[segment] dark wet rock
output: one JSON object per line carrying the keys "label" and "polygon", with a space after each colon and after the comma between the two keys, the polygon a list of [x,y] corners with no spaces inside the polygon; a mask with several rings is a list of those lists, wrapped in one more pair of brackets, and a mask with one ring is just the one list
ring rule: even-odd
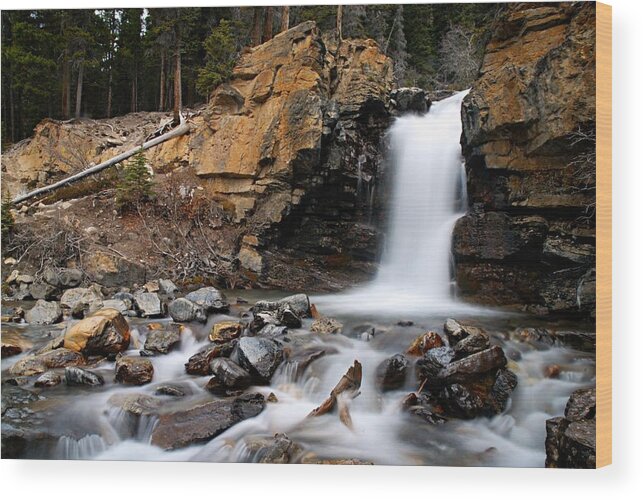
{"label": "dark wet rock", "polygon": [[511,338],[519,342],[524,343],[541,350],[555,345],[555,337],[554,332],[544,328],[519,328],[511,333]]}
{"label": "dark wet rock", "polygon": [[517,375],[509,369],[502,369],[497,372],[495,380],[486,402],[491,409],[493,413],[498,414],[504,410],[511,395],[518,383]]}
{"label": "dark wet rock", "polygon": [[214,358],[210,364],[210,371],[214,376],[213,378],[222,386],[227,389],[236,390],[243,390],[251,385],[252,379],[249,373],[240,366],[231,360],[226,358]]}
{"label": "dark wet rock", "polygon": [[189,358],[188,362],[185,365],[187,373],[193,375],[208,375],[210,372],[210,364],[212,360],[218,357],[225,357],[230,356],[236,345],[236,341],[223,344],[214,344],[208,345],[201,349],[195,354]]}
{"label": "dark wet rock", "polygon": [[282,464],[294,463],[303,452],[302,447],[293,441],[286,435],[282,433],[277,433],[272,439],[262,438],[250,438],[246,439],[246,446],[248,451],[251,455],[252,462],[257,463]]}
{"label": "dark wet rock", "polygon": [[580,389],[571,394],[565,409],[565,416],[549,419],[546,423],[546,431],[547,435],[545,444],[546,452],[546,467],[559,468],[596,468],[596,391],[594,387],[589,389]]}
{"label": "dark wet rock", "polygon": [[471,334],[484,333],[481,329],[471,326],[463,324],[454,319],[450,318],[446,320],[444,327],[444,331],[446,335],[450,346],[453,347],[459,342]]}
{"label": "dark wet rock", "polygon": [[437,347],[426,352],[422,358],[418,359],[415,366],[417,379],[421,381],[425,379],[433,379],[439,372],[447,367],[454,357],[454,351],[450,348],[445,346],[443,347]]}
{"label": "dark wet rock", "polygon": [[391,104],[397,115],[398,114],[415,113],[422,114],[427,112],[429,104],[428,97],[425,90],[417,87],[401,87],[390,92]]}
{"label": "dark wet rock", "polygon": [[179,291],[178,287],[170,280],[168,279],[159,279],[158,281],[160,292],[167,295],[171,295]]}
{"label": "dark wet rock", "polygon": [[4,359],[4,358],[14,356],[22,353],[22,347],[16,344],[6,342],[2,342],[1,347],[1,358]]}
{"label": "dark wet rock", "polygon": [[34,300],[54,300],[60,296],[59,292],[57,288],[47,283],[43,282],[39,282],[31,285],[29,289],[31,295]]}
{"label": "dark wet rock", "polygon": [[250,329],[253,333],[257,333],[263,329],[266,325],[279,326],[279,321],[274,313],[261,312],[253,313],[253,318],[249,325]]}
{"label": "dark wet rock", "polygon": [[409,362],[403,354],[397,354],[381,362],[376,369],[376,386],[382,391],[388,391],[398,389],[404,385],[409,365]]}
{"label": "dark wet rock", "polygon": [[239,364],[254,376],[259,378],[260,381],[268,383],[277,368],[283,359],[283,349],[275,342],[269,339],[254,337],[243,337],[238,342],[237,349]]}
{"label": "dark wet rock", "polygon": [[114,355],[128,349],[130,342],[130,331],[128,322],[121,313],[114,309],[101,309],[88,317],[71,326],[64,335],[64,347],[88,355],[99,355],[103,356]]}
{"label": "dark wet rock", "polygon": [[490,346],[490,341],[489,337],[486,333],[481,332],[477,333],[474,333],[466,337],[460,341],[453,347],[456,359],[461,359],[489,348]]}
{"label": "dark wet rock", "polygon": [[280,312],[279,319],[279,323],[289,328],[301,328],[302,324],[301,318],[294,311],[289,308],[285,308]]}
{"label": "dark wet rock", "polygon": [[183,386],[175,384],[162,384],[157,386],[155,390],[155,395],[169,396],[178,398],[186,396],[187,393],[185,388]]}
{"label": "dark wet rock", "polygon": [[559,377],[561,372],[561,368],[559,365],[555,364],[549,364],[551,365],[547,365],[543,371],[543,375],[547,378],[549,378],[554,379]]}
{"label": "dark wet rock", "polygon": [[300,318],[310,317],[311,313],[310,302],[308,296],[304,294],[295,294],[276,301],[260,301],[256,302],[252,309],[252,313],[263,313],[261,312],[276,313],[277,318],[284,311],[288,309],[289,310]]}
{"label": "dark wet rock", "polygon": [[255,416],[262,412],[265,406],[265,401],[263,395],[255,393],[242,395],[234,398],[212,401],[187,409],[160,415],[158,423],[152,434],[151,443],[164,449],[175,449],[210,440],[241,421]]}
{"label": "dark wet rock", "polygon": [[57,302],[48,302],[44,300],[38,300],[32,309],[26,312],[25,319],[29,324],[42,325],[49,325],[62,321],[62,310]]}
{"label": "dark wet rock", "polygon": [[115,365],[115,381],[125,384],[134,385],[143,385],[152,381],[154,370],[152,362],[148,359],[137,357],[123,356],[118,358]]}
{"label": "dark wet rock", "polygon": [[563,345],[585,352],[594,353],[596,352],[596,334],[589,332],[565,331],[557,331],[555,334],[555,339]]}
{"label": "dark wet rock", "polygon": [[507,362],[504,352],[499,346],[494,346],[485,350],[471,355],[465,358],[450,363],[437,374],[437,378],[449,382],[463,382],[470,381],[472,377],[505,367]]}
{"label": "dark wet rock", "polygon": [[196,321],[204,323],[207,319],[207,316],[202,308],[186,298],[179,298],[169,303],[168,308],[168,313],[175,322],[191,322]]}
{"label": "dark wet rock", "polygon": [[91,303],[97,300],[102,301],[103,297],[98,286],[92,286],[87,288],[71,288],[65,291],[62,296],[60,302],[61,307],[66,308],[70,310],[88,309]]}
{"label": "dark wet rock", "polygon": [[266,324],[257,334],[257,335],[262,337],[271,338],[271,339],[280,337],[286,335],[288,332],[288,328],[285,326],[279,326],[270,324]]}
{"label": "dark wet rock", "polygon": [[141,316],[146,317],[158,317],[163,315],[163,309],[161,301],[157,293],[142,292],[134,294],[134,302],[137,308],[140,312]]}
{"label": "dark wet rock", "polygon": [[131,415],[136,417],[152,415],[156,414],[163,405],[164,403],[162,399],[144,394],[120,393],[122,394],[115,394],[109,398],[108,403],[113,406],[120,408],[123,411]]}
{"label": "dark wet rock", "polygon": [[101,375],[85,369],[77,367],[65,367],[65,383],[70,386],[99,386],[104,385],[104,380]]}
{"label": "dark wet rock", "polygon": [[484,402],[476,393],[472,392],[466,387],[460,384],[452,384],[443,388],[437,397],[444,409],[448,414],[457,418],[468,419],[474,418],[482,413],[484,408]]}
{"label": "dark wet rock", "polygon": [[45,373],[38,377],[34,383],[34,387],[43,388],[52,387],[58,385],[62,382],[62,377],[58,374],[54,372],[50,371]]}
{"label": "dark wet rock", "polygon": [[397,326],[405,327],[409,327],[414,325],[414,322],[410,320],[401,320],[396,323]]}
{"label": "dark wet rock", "polygon": [[319,318],[314,320],[311,327],[311,331],[315,333],[324,334],[334,334],[341,333],[343,329],[343,324],[337,320],[332,318],[324,317]]}
{"label": "dark wet rock", "polygon": [[243,330],[243,326],[241,323],[234,321],[222,321],[224,322],[215,323],[212,327],[209,334],[209,340],[217,344],[222,344],[230,342],[230,341],[238,338],[241,334]]}
{"label": "dark wet rock", "polygon": [[229,305],[224,294],[215,288],[213,287],[205,287],[189,293],[185,297],[185,298],[200,307],[205,313],[224,312],[229,311]]}
{"label": "dark wet rock", "polygon": [[266,399],[267,402],[272,403],[276,403],[279,401],[277,397],[274,393],[275,392],[271,392]]}
{"label": "dark wet rock", "polygon": [[307,347],[289,355],[286,363],[292,366],[294,370],[293,376],[296,381],[301,377],[312,362],[328,354],[333,354],[337,352],[334,348],[326,347],[318,347],[314,346],[312,347]]}
{"label": "dark wet rock", "polygon": [[428,332],[421,335],[414,340],[406,351],[407,354],[414,356],[421,356],[432,349],[445,346],[441,337],[435,332]]}
{"label": "dark wet rock", "polygon": [[[166,354],[180,343],[181,337],[180,335],[182,326],[175,323],[164,325],[159,325],[159,328],[152,329],[147,335],[144,347],[145,350],[160,354]],[[148,330],[151,325],[148,325]]]}
{"label": "dark wet rock", "polygon": [[27,356],[16,362],[9,370],[12,375],[19,376],[29,376],[43,373],[51,369],[82,365],[85,361],[84,357],[79,353],[65,348],[61,348],[40,354]]}
{"label": "dark wet rock", "polygon": [[30,382],[30,378],[26,376],[20,376],[16,377],[13,377],[7,378],[2,381],[3,384],[7,384],[13,386],[22,386],[26,385]]}

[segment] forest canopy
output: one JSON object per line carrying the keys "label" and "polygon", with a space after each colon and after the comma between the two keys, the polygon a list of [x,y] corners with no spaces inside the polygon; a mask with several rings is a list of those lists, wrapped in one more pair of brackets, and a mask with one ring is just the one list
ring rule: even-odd
{"label": "forest canopy", "polygon": [[212,89],[228,78],[237,59],[244,49],[265,42],[281,31],[307,20],[314,20],[323,32],[333,33],[340,24],[342,38],[373,38],[393,60],[398,86],[419,86],[431,89],[466,88],[475,77],[492,20],[499,8],[498,4],[471,3],[467,4],[350,5],[341,7],[331,5],[276,7],[129,8],[96,10],[18,10],[2,12],[2,104],[1,127],[3,146],[28,137],[37,123],[47,117],[57,119],[110,117],[138,111],[166,111],[195,106],[206,101]]}

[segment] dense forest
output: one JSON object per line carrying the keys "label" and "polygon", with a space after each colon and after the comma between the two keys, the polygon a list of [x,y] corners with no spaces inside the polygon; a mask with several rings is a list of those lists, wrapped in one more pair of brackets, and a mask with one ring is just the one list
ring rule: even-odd
{"label": "dense forest", "polygon": [[244,49],[264,42],[286,28],[313,19],[324,33],[334,34],[339,25],[344,38],[373,38],[395,62],[395,74],[398,85],[415,85],[434,88],[465,88],[475,76],[490,23],[498,8],[497,4],[426,4],[422,5],[375,5],[264,7],[122,9],[2,11],[2,144],[6,146],[31,135],[34,126],[45,117],[58,119],[110,117],[138,111],[161,111],[193,106],[206,101],[211,90],[229,76],[236,60]]}

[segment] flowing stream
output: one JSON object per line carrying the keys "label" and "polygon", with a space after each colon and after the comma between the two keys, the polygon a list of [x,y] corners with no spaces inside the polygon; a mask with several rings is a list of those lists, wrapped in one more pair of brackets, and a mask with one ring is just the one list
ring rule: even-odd
{"label": "flowing stream", "polygon": [[[579,330],[579,325],[478,308],[459,302],[452,291],[451,235],[454,222],[466,211],[466,193],[459,141],[461,129],[460,107],[466,91],[433,105],[428,115],[398,117],[391,130],[394,187],[389,236],[380,271],[374,282],[348,293],[311,298],[323,314],[339,319],[344,325],[343,335],[321,335],[310,333],[311,319],[288,333],[289,346],[318,345],[335,352],[315,360],[299,377],[296,363],[282,363],[269,386],[252,388],[266,395],[274,392],[279,402],[267,404],[262,414],[239,423],[209,442],[167,452],[149,443],[157,417],[142,417],[132,431],[126,413],[108,402],[115,394],[144,394],[161,398],[166,408],[186,408],[215,397],[203,389],[209,378],[186,375],[183,363],[207,342],[209,327],[217,321],[235,319],[249,306],[235,304],[228,315],[211,316],[206,325],[191,324],[184,330],[180,346],[169,354],[152,358],[155,370],[153,383],[131,389],[113,382],[113,363],[102,363],[94,371],[103,375],[107,384],[98,388],[68,388],[64,384],[41,392],[45,398],[29,407],[38,417],[32,425],[57,437],[53,446],[32,447],[31,458],[142,460],[253,461],[252,440],[284,433],[307,453],[323,459],[359,459],[381,464],[411,465],[544,466],[545,420],[562,414],[568,397],[575,389],[594,385],[595,356],[565,347],[526,341],[514,332],[528,326]],[[418,390],[412,368],[402,389],[381,393],[375,386],[375,371],[381,360],[404,351],[417,336],[428,330],[440,332],[447,317],[455,317],[486,329],[494,344],[501,345],[509,357],[509,368],[518,375],[518,385],[505,412],[492,418],[454,419],[442,425],[431,425],[402,411],[400,401],[410,392]],[[342,424],[335,413],[307,420],[305,416],[325,399],[354,359],[363,363],[362,393],[350,403],[353,430]],[[157,386],[170,382],[181,387],[188,395],[178,400],[167,396],[154,396]],[[30,337],[35,345],[44,344],[43,330],[28,326],[13,326],[14,334]],[[286,295],[286,293],[250,291],[234,293],[250,302]],[[145,320],[131,320],[139,344],[145,341]],[[556,364],[561,374],[556,378],[545,377],[546,369]],[[17,358],[2,360],[3,378]],[[139,349],[132,345],[130,354],[137,355]],[[403,327],[399,320],[409,320]]]}

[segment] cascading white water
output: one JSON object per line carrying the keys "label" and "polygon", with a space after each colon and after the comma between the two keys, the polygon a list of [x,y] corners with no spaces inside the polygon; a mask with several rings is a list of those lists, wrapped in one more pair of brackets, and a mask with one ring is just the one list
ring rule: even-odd
{"label": "cascading white water", "polygon": [[381,269],[376,280],[376,286],[402,288],[406,291],[441,300],[448,300],[450,296],[450,274],[451,236],[454,223],[462,215],[460,195],[464,192],[461,173],[463,169],[460,142],[461,127],[460,107],[467,90],[432,105],[430,112],[423,116],[411,115],[399,118],[390,130],[394,178],[394,187],[389,235]]}
{"label": "cascading white water", "polygon": [[432,105],[429,113],[421,116],[409,115],[398,118],[390,129],[391,152],[390,166],[392,170],[393,186],[388,235],[380,270],[374,282],[349,294],[353,300],[348,301],[346,295],[315,298],[317,302],[335,313],[348,313],[358,300],[360,312],[379,313],[401,312],[406,314],[423,313],[429,311],[452,311],[454,306],[465,307],[453,298],[451,272],[451,240],[454,224],[466,211],[466,176],[461,154],[460,137],[462,129],[460,108],[468,89]]}

